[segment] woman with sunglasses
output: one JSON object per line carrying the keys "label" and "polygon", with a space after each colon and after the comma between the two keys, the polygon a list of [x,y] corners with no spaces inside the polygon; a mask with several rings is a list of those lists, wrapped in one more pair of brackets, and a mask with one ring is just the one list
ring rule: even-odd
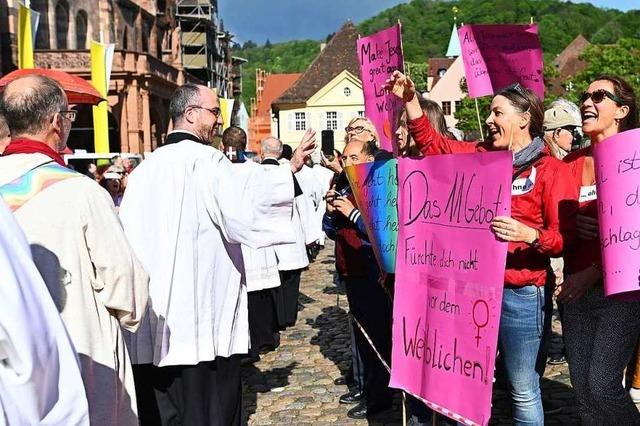
{"label": "woman with sunglasses", "polygon": [[563,328],[571,379],[576,396],[579,414],[584,425],[640,425],[640,414],[622,385],[624,370],[631,358],[640,332],[640,302],[625,302],[605,298],[603,292],[600,243],[598,228],[597,197],[595,189],[595,176],[592,147],[610,136],[638,127],[638,120],[635,94],[630,85],[622,79],[612,76],[601,76],[591,83],[580,99],[583,133],[591,138],[591,146],[568,155],[564,160],[570,167],[574,176],[574,182],[580,193],[580,204],[576,244],[565,253],[565,269],[566,277],[557,299],[564,304]]}
{"label": "woman with sunglasses", "polygon": [[488,138],[481,142],[463,142],[446,138],[437,133],[420,108],[413,82],[399,72],[395,72],[385,88],[406,102],[409,132],[424,155],[465,153],[501,150],[512,150],[513,157],[512,217],[495,217],[491,227],[499,239],[509,242],[506,266],[499,336],[500,351],[511,388],[513,420],[515,425],[543,425],[544,418],[539,381],[544,369],[543,338],[550,328],[550,298],[544,296],[550,257],[561,254],[575,219],[577,193],[567,166],[551,156],[542,139],[543,108],[541,102],[533,92],[518,85],[514,85],[500,91],[492,100],[490,116],[486,119]]}

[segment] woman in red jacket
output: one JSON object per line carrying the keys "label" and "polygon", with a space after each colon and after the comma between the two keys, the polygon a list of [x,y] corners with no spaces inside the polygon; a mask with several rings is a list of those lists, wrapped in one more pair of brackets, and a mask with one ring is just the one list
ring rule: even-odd
{"label": "woman in red jacket", "polygon": [[540,389],[540,378],[543,373],[542,339],[548,328],[550,298],[545,298],[544,289],[550,257],[560,255],[569,235],[573,234],[577,204],[577,192],[567,166],[550,155],[542,139],[543,108],[541,102],[533,92],[516,84],[500,91],[492,100],[490,116],[486,119],[489,134],[485,141],[471,143],[448,139],[437,133],[420,108],[414,86],[410,79],[396,71],[385,87],[405,101],[410,134],[424,155],[464,153],[498,150],[512,150],[513,158],[512,217],[496,217],[492,223],[492,228],[498,238],[509,242],[499,335],[499,343],[511,389],[514,425],[543,425],[544,419]]}
{"label": "woman in red jacket", "polygon": [[635,94],[630,85],[620,78],[612,76],[601,76],[590,84],[580,101],[583,132],[590,137],[592,145],[568,155],[565,159],[573,173],[575,186],[580,190],[580,205],[576,245],[565,253],[565,269],[566,277],[557,300],[565,304],[563,329],[571,377],[583,425],[640,425],[640,415],[622,385],[623,373],[632,356],[640,331],[640,302],[624,302],[604,298],[601,268],[601,257],[597,215],[597,200],[592,146],[617,133],[638,127],[638,114]]}

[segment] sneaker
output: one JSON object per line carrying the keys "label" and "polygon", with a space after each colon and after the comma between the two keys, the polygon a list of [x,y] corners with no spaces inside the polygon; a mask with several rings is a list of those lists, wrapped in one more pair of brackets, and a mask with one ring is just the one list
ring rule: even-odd
{"label": "sneaker", "polygon": [[364,399],[362,399],[358,404],[347,412],[347,417],[358,420],[359,419],[366,419],[367,417],[367,408],[366,403]]}
{"label": "sneaker", "polygon": [[543,410],[545,415],[557,414],[558,413],[563,410],[562,409],[562,405],[556,402],[549,399],[543,397],[542,400]]}
{"label": "sneaker", "polygon": [[355,404],[361,402],[363,399],[363,393],[357,390],[353,390],[341,396],[340,395],[339,402],[342,404]]}
{"label": "sneaker", "polygon": [[631,389],[630,387],[629,393],[634,403],[638,404],[639,402],[640,404],[640,389],[632,387]]}

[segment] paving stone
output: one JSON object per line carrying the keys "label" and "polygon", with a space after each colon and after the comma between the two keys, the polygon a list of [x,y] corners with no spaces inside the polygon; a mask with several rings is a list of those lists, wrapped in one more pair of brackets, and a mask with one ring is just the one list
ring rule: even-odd
{"label": "paving stone", "polygon": [[[348,426],[369,424],[364,420],[357,421],[347,418],[346,413],[352,406],[339,405],[338,398],[349,389],[345,386],[334,385],[333,381],[347,371],[351,362],[350,338],[347,323],[347,303],[344,291],[334,284],[334,246],[330,240],[318,257],[302,275],[299,316],[296,325],[281,333],[281,345],[273,352],[261,356],[261,360],[252,365],[243,365],[242,372],[244,390],[243,401],[248,425],[343,425]],[[551,425],[579,425],[575,407],[575,400],[570,383],[567,364],[557,366],[547,366],[542,387],[544,395],[564,406],[560,413],[546,416],[545,423]],[[508,425],[513,424],[508,394],[497,386],[494,390],[491,425]],[[393,408],[370,419],[370,424],[402,425],[401,395],[395,392]],[[553,334],[549,352],[556,353],[562,350],[561,326],[555,314],[552,323]]]}

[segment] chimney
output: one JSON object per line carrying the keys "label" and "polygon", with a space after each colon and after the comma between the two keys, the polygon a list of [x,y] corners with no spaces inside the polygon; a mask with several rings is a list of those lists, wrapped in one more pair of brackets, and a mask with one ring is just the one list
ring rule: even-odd
{"label": "chimney", "polygon": [[322,52],[326,46],[327,44],[328,43],[324,43],[324,42],[320,44],[320,51]]}

